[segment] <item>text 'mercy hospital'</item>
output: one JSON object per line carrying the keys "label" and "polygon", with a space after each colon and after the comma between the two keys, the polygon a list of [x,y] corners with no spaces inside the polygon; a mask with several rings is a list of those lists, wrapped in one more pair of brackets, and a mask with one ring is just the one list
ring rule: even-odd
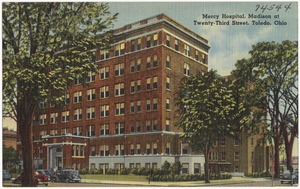
{"label": "text 'mercy hospital'", "polygon": [[[202,18],[205,19],[217,19],[221,18],[226,19],[243,19],[247,18],[246,15],[247,14],[233,14],[235,15],[222,14],[220,18],[220,15],[214,15],[206,14],[202,14]],[[256,19],[259,18],[271,18],[271,15],[255,14],[248,14],[248,18]]]}

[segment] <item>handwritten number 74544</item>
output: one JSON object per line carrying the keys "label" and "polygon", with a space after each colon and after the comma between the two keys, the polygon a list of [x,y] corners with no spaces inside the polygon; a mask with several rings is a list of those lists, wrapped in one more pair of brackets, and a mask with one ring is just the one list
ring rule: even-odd
{"label": "handwritten number 74544", "polygon": [[286,13],[290,8],[291,10],[291,4],[293,3],[290,3],[285,5],[281,4],[267,4],[263,5],[257,4],[256,7],[255,11],[261,11],[262,13],[266,11],[277,11],[277,12],[282,9],[285,10]]}

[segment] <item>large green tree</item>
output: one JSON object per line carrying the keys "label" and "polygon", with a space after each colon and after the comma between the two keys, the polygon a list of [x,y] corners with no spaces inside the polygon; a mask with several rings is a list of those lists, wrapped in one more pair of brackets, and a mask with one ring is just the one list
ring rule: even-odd
{"label": "large green tree", "polygon": [[89,72],[96,72],[98,66],[95,60],[95,52],[96,48],[104,48],[108,47],[111,41],[111,32],[110,32],[117,15],[111,15],[108,4],[104,3],[77,2],[77,3],[50,2],[44,3],[18,3],[8,2],[3,4],[2,10],[3,68],[3,112],[4,116],[10,116],[16,120],[18,133],[21,141],[23,160],[23,168],[26,173],[21,186],[34,186],[33,170],[32,124],[35,111],[39,102],[47,100],[49,102],[58,102],[63,101],[63,95],[74,82],[78,78],[85,78]]}
{"label": "large green tree", "polygon": [[256,91],[256,95],[252,95],[252,99],[248,100],[260,100],[261,104],[258,106],[265,109],[266,113],[265,119],[260,119],[267,124],[265,136],[269,136],[274,147],[274,153],[272,156],[275,162],[275,177],[279,177],[280,172],[279,161],[279,148],[282,137],[284,140],[287,159],[287,165],[289,169],[291,165],[291,159],[293,144],[295,137],[298,137],[298,91],[297,85],[298,73],[298,49],[297,51],[298,42],[284,41],[282,43],[268,42],[262,42],[252,46],[252,50],[248,53],[252,56],[248,59],[244,59],[237,61],[236,68],[233,72],[233,75],[250,87],[248,92]]}
{"label": "large green tree", "polygon": [[211,71],[201,74],[194,75],[184,79],[180,87],[177,98],[178,113],[179,117],[178,122],[178,126],[182,128],[183,132],[182,136],[185,141],[188,142],[190,147],[194,152],[203,153],[205,160],[205,182],[209,184],[209,153],[214,141],[218,141],[220,137],[225,135],[232,136],[238,131],[241,131],[242,123],[246,121],[245,116],[246,114],[241,94],[243,94],[242,89],[235,88],[233,84],[233,80],[223,78],[216,73],[216,71],[211,70]]}
{"label": "large green tree", "polygon": [[12,147],[11,146],[9,147],[4,147],[2,152],[3,154],[2,153],[3,159],[3,169],[5,169],[9,170],[16,167],[19,162],[18,154],[16,150]]}

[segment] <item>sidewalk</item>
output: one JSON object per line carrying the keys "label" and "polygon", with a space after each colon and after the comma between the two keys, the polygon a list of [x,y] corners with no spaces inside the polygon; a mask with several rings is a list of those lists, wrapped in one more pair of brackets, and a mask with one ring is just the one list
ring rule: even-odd
{"label": "sidewalk", "polygon": [[203,181],[197,181],[177,182],[168,182],[158,181],[160,182],[155,181],[148,183],[148,180],[134,181],[128,181],[108,180],[100,180],[84,179],[80,182],[85,183],[91,183],[112,184],[128,185],[141,186],[147,186],[151,187],[151,186],[172,187],[183,187],[204,186],[215,186],[227,184],[244,183],[250,183],[262,181],[270,181],[270,179],[268,178],[257,178],[237,177],[233,177],[232,179],[218,180],[213,180],[209,181],[212,183],[206,183]]}

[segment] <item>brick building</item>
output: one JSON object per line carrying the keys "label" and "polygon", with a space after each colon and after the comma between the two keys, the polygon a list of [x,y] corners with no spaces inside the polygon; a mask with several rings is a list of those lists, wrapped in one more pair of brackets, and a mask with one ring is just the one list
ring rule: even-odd
{"label": "brick building", "polygon": [[165,15],[161,14],[150,18],[127,25],[114,31],[114,43],[111,49],[95,50],[95,60],[99,66],[98,73],[90,73],[89,78],[84,78],[89,85],[83,85],[80,78],[66,95],[67,107],[55,107],[50,103],[44,102],[40,103],[39,115],[34,123],[33,129],[34,151],[34,162],[36,168],[50,168],[57,169],[65,167],[71,167],[76,169],[87,168],[96,168],[101,169],[105,172],[108,168],[123,169],[124,167],[131,168],[149,167],[158,168],[166,161],[171,162],[180,161],[183,166],[182,172],[193,173],[199,173],[203,168],[204,160],[203,155],[192,154],[186,147],[188,145],[180,141],[179,136],[180,132],[175,125],[175,96],[176,90],[182,78],[198,72],[206,72],[208,68],[208,52],[209,48],[208,41]]}
{"label": "brick building", "polygon": [[[66,107],[55,107],[50,103],[44,102],[40,103],[39,115],[36,119],[33,126],[34,154],[34,163],[36,168],[45,168],[49,169],[70,168],[78,169],[85,168],[93,168],[102,169],[104,173],[110,168],[121,170],[125,168],[160,168],[165,161],[172,163],[179,161],[182,165],[182,173],[204,173],[204,155],[194,154],[187,148],[187,144],[180,140],[180,129],[176,126],[175,95],[182,78],[198,72],[206,72],[208,68],[208,52],[210,48],[206,39],[191,31],[164,14],[160,14],[125,26],[114,31],[114,43],[111,49],[95,50],[95,60],[99,66],[98,73],[92,73],[85,79],[88,85],[82,85],[82,79],[78,79],[65,96]],[[224,154],[218,162],[214,159],[215,155],[211,155],[211,171],[248,172],[243,167],[245,162],[239,161],[239,165],[236,164],[237,157],[246,153],[248,157],[252,150],[247,150],[249,145],[244,142],[245,148],[240,146],[241,154],[234,154],[237,146],[227,142],[219,148],[227,147],[221,150],[214,147],[211,153]],[[242,139],[248,141],[248,136]]]}

